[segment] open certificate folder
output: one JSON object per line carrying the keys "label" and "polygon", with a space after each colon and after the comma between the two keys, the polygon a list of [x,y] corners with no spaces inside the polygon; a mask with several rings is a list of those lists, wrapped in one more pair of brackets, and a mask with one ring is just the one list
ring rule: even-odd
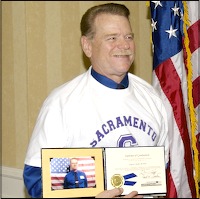
{"label": "open certificate folder", "polygon": [[[116,147],[108,148],[41,148],[42,156],[42,192],[44,198],[62,198],[85,197],[94,197],[102,191],[122,187],[124,190],[123,195],[126,195],[132,191],[138,191],[139,194],[146,195],[166,196],[166,176],[164,154],[164,147],[159,147],[137,147],[115,148]],[[64,189],[64,178],[70,170],[70,158],[74,158],[78,159],[78,170],[85,172],[88,183],[88,187],[82,188],[78,188]]]}

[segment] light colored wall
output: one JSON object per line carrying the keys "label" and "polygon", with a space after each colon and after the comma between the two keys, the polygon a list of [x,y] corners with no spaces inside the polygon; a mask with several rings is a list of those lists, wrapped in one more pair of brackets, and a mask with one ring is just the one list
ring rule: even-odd
{"label": "light colored wall", "polygon": [[[8,167],[22,169],[24,164],[24,160],[29,140],[40,108],[44,100],[52,89],[80,74],[85,71],[89,64],[83,55],[80,46],[80,32],[79,25],[82,14],[91,6],[109,1],[26,1],[3,1],[2,4],[2,165]],[[150,38],[151,34],[150,20],[148,14],[148,8],[145,1],[119,1],[124,3],[131,11],[131,22],[135,36],[136,48],[136,58],[131,71],[151,83],[152,67],[152,62]]]}
{"label": "light colored wall", "polygon": [[24,186],[23,179],[22,175],[23,171],[22,169],[19,169],[7,167],[2,166],[4,167],[0,167],[1,171],[1,198],[32,198],[28,195],[27,191]]}

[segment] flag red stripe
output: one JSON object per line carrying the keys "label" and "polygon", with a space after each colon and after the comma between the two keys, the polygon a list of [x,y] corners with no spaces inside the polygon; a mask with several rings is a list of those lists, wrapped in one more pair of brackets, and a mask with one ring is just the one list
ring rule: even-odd
{"label": "flag red stripe", "polygon": [[94,163],[85,163],[83,164],[78,164],[79,167],[83,167],[82,166],[86,167],[90,166],[94,166]]}
{"label": "flag red stripe", "polygon": [[63,186],[63,183],[52,183],[52,186]]}
{"label": "flag red stripe", "polygon": [[192,163],[193,163],[191,152],[190,141],[189,132],[188,134],[187,124],[184,105],[183,100],[183,96],[182,92],[180,79],[178,75],[171,59],[168,59],[157,67],[155,70],[155,72],[159,80],[162,89],[169,101],[173,110],[175,119],[183,142],[185,151],[184,156],[186,170],[188,178],[188,182],[192,193],[193,198],[194,197],[196,196],[195,189],[195,185],[193,177],[193,167]]}
{"label": "flag red stripe", "polygon": [[91,174],[91,175],[86,174],[87,178],[95,177],[95,174]]}
{"label": "flag red stripe", "polygon": [[167,190],[170,190],[170,198],[177,198],[177,193],[176,189],[172,176],[170,172],[170,167],[168,167],[167,170]]}
{"label": "flag red stripe", "polygon": [[189,43],[189,47],[192,54],[198,47],[199,49],[200,45],[200,30],[199,32],[200,28],[200,20],[199,20],[196,22],[188,28],[187,33],[188,31],[188,36],[190,41]]}
{"label": "flag red stripe", "polygon": [[199,143],[200,137],[200,132],[198,132],[197,136],[196,134],[197,143],[196,144],[198,152],[199,150],[198,156],[199,162],[200,160],[200,141]]}
{"label": "flag red stripe", "polygon": [[97,181],[94,180],[90,180],[89,182],[88,180],[88,183],[93,184]]}
{"label": "flag red stripe", "polygon": [[90,172],[94,171],[94,169],[80,169],[84,172]]}
{"label": "flag red stripe", "polygon": [[193,82],[193,90],[192,94],[193,94],[194,107],[196,108],[200,103],[200,76],[196,78]]}
{"label": "flag red stripe", "polygon": [[83,157],[85,158],[79,157],[77,157],[77,158],[79,162],[84,161],[84,162],[89,160],[94,161],[94,158],[90,157],[85,157],[87,158]]}
{"label": "flag red stripe", "polygon": [[64,177],[51,177],[51,180],[63,180]]}

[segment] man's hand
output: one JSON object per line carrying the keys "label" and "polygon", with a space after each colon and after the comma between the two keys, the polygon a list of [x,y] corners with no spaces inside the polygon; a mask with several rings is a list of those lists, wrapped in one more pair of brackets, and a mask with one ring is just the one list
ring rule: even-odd
{"label": "man's hand", "polygon": [[[106,190],[98,194],[95,198],[111,198],[120,197],[121,193],[122,194],[124,190],[122,189],[124,188],[115,188],[111,190]],[[124,196],[121,196],[123,198],[143,198],[143,196],[142,195],[138,195],[138,192],[137,191],[133,191],[128,194]]]}

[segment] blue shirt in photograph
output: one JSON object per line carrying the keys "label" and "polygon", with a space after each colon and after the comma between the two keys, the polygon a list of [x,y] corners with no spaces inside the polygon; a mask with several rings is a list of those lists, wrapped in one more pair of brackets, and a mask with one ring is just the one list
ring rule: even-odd
{"label": "blue shirt in photograph", "polygon": [[69,174],[68,172],[64,179],[64,189],[77,188],[86,188],[88,185],[86,176],[84,172],[80,171],[77,170],[76,173],[77,173],[78,181],[78,187],[76,187],[75,178],[75,173],[74,171],[70,171]]}

